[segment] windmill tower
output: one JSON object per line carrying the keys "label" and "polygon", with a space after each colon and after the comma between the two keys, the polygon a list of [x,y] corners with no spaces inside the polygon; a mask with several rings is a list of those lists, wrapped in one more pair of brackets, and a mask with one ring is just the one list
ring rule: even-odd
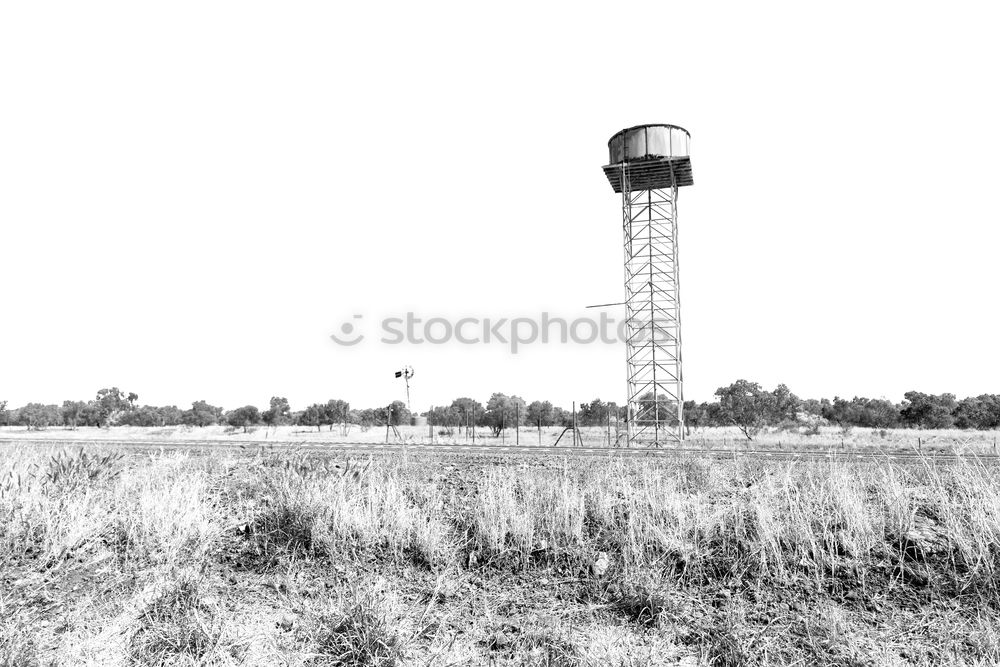
{"label": "windmill tower", "polygon": [[677,188],[694,184],[689,153],[690,134],[682,128],[672,125],[641,125],[617,132],[609,142],[609,162],[603,169],[614,191],[621,194],[624,238],[626,363],[627,368],[628,446],[659,446],[683,441],[683,387],[677,225]]}

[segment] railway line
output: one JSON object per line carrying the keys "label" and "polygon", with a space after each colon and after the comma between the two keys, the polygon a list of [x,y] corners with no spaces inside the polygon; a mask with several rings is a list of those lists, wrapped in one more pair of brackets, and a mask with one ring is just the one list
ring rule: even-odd
{"label": "railway line", "polygon": [[917,462],[949,463],[972,460],[991,465],[1000,465],[1000,454],[956,454],[952,453],[873,450],[845,450],[832,446],[828,449],[817,447],[807,449],[681,447],[647,448],[613,448],[593,446],[488,445],[465,443],[442,444],[275,440],[270,441],[248,440],[174,440],[30,438],[0,438],[0,446],[25,445],[79,448],[118,448],[133,451],[184,451],[201,455],[219,453],[251,455],[262,450],[283,449],[324,454],[434,454],[490,456],[494,457],[551,456],[629,458],[675,458],[687,456],[724,460],[741,459],[861,462],[870,461]]}

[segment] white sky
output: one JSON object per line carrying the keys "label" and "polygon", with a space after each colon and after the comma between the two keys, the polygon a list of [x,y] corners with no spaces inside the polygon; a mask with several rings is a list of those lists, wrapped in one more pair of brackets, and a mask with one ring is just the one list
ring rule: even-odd
{"label": "white sky", "polygon": [[680,191],[681,260],[687,397],[707,401],[716,388],[743,376],[770,386],[785,381],[799,396],[868,395],[899,399],[909,389],[965,395],[1000,391],[1000,353],[997,348],[1000,137],[998,9],[990,3],[730,3],[495,4],[199,2],[29,2],[0,4],[0,325],[0,396],[13,404],[91,397],[103,385],[136,391],[143,403],[187,405],[196,398],[231,407],[284,394],[295,406],[339,396],[356,406],[383,404],[403,393],[391,371],[414,365],[414,408],[499,391],[560,403],[624,395],[624,350],[617,346],[535,345],[514,356],[503,346],[335,346],[327,336],[358,312],[372,331],[379,317],[414,311],[423,316],[577,315],[583,306],[623,298],[620,204],[601,172],[610,135],[638,123],[673,122],[691,131],[695,186]]}

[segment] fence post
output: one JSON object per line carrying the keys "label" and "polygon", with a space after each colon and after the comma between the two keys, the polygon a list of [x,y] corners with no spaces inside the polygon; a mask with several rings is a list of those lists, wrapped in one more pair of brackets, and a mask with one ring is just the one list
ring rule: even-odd
{"label": "fence post", "polygon": [[576,428],[576,417],[575,400],[572,404],[572,416],[573,438],[573,445],[576,446],[577,433]]}

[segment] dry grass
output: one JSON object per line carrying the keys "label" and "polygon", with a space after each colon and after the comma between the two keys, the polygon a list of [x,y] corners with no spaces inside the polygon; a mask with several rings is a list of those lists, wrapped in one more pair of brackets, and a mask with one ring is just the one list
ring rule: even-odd
{"label": "dry grass", "polygon": [[437,488],[409,485],[385,470],[352,471],[310,465],[306,462],[293,467],[260,466],[234,490],[237,503],[245,498],[247,483],[257,495],[247,509],[246,531],[259,555],[270,563],[282,555],[336,559],[357,558],[363,555],[395,560],[410,560],[430,566],[445,565],[453,554],[450,531],[443,517],[443,501]]}
{"label": "dry grass", "polygon": [[566,477],[515,476],[502,469],[487,473],[480,482],[478,498],[471,513],[470,530],[474,549],[483,550],[492,557],[503,559],[507,557],[521,566],[527,566],[534,557],[543,558],[571,557],[580,553],[584,540],[585,498],[581,485]]}
{"label": "dry grass", "polygon": [[387,666],[400,664],[405,659],[405,639],[400,630],[400,619],[382,593],[371,585],[364,588],[352,587],[340,593],[336,599],[327,600],[321,607],[313,612],[313,616],[299,632],[311,650],[309,664],[328,665]]}
{"label": "dry grass", "polygon": [[388,457],[353,463],[282,451],[225,459],[166,453],[123,459],[98,452],[61,454],[25,445],[0,451],[0,664],[533,664],[542,665],[749,664],[992,664],[999,659],[1000,483],[993,470],[970,458],[954,466],[920,465],[679,461],[532,460],[515,465],[457,459]]}
{"label": "dry grass", "polygon": [[202,589],[203,584],[197,573],[182,570],[174,575],[148,602],[141,606],[136,625],[129,640],[129,657],[132,662],[140,664],[194,663],[203,662],[219,646],[221,634],[220,625],[212,606],[205,601]]}

